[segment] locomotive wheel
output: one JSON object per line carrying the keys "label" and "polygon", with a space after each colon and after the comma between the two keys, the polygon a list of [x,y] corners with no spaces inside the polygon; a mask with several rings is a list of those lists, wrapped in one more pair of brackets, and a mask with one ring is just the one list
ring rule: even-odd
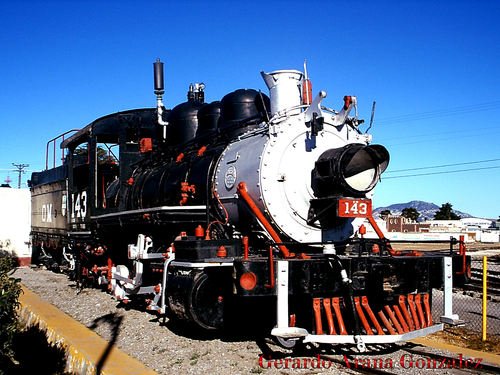
{"label": "locomotive wheel", "polygon": [[229,267],[216,267],[208,269],[187,269],[183,267],[178,268],[174,266],[169,271],[167,286],[167,290],[169,309],[169,317],[172,319],[178,319],[187,323],[198,327],[206,331],[212,331],[221,329],[224,324],[224,316],[227,305],[225,298],[231,295],[232,279]]}
{"label": "locomotive wheel", "polygon": [[277,344],[286,349],[298,349],[303,347],[303,343],[301,339],[287,339],[280,337],[273,337]]}
{"label": "locomotive wheel", "polygon": [[203,272],[196,275],[188,299],[188,309],[194,323],[207,330],[216,330],[222,328],[223,324],[224,308],[224,297],[225,295],[222,280],[215,276],[210,276]]}

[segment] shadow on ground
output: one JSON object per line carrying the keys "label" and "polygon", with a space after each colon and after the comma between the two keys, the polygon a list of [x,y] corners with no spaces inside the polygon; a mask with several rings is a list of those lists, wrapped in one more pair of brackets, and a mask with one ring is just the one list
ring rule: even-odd
{"label": "shadow on ground", "polygon": [[45,333],[34,327],[28,329],[17,334],[14,340],[13,345],[14,359],[0,358],[0,374],[13,375],[29,374],[46,375],[58,375],[65,374],[66,357],[65,350],[51,345],[47,341]]}

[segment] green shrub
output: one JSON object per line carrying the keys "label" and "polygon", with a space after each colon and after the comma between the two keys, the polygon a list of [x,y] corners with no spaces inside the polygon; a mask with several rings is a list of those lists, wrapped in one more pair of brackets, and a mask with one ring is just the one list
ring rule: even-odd
{"label": "green shrub", "polygon": [[0,358],[10,357],[13,355],[12,346],[13,338],[19,330],[18,319],[18,310],[19,304],[18,299],[21,292],[20,279],[16,279],[10,276],[10,273],[15,266],[15,263],[12,257],[7,254],[0,253]]}

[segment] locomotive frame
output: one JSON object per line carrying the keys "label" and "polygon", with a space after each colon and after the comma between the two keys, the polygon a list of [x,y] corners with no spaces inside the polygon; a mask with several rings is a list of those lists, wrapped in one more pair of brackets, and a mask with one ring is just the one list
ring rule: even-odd
{"label": "locomotive frame", "polygon": [[[458,318],[450,311],[451,291],[450,280],[466,277],[471,265],[463,241],[451,240],[449,254],[395,251],[370,216],[373,190],[390,160],[385,147],[371,144],[371,136],[360,132],[356,96],[346,96],[341,111],[328,110],[322,103],[326,96],[325,90],[312,99],[312,87],[306,71],[284,70],[261,74],[270,90],[270,98],[259,91],[240,89],[225,96],[220,102],[204,103],[204,84],[191,84],[186,101],[168,111],[163,104],[163,62],[154,63],[156,107],[120,112],[102,117],[66,138],[68,132],[48,143],[61,141],[63,165],[32,174],[30,185],[32,193],[32,236],[34,264],[49,257],[52,268],[66,263],[80,284],[104,285],[120,300],[145,299],[148,310],[190,323],[204,330],[219,330],[243,316],[266,328],[283,346],[292,347],[299,342],[356,344],[363,351],[366,344],[395,342],[423,336],[443,329],[443,324],[433,322],[431,310],[432,288],[445,287],[447,305],[443,320],[450,323]],[[373,226],[379,238],[365,239],[365,221]],[[355,117],[348,117],[352,109],[356,110]]]}

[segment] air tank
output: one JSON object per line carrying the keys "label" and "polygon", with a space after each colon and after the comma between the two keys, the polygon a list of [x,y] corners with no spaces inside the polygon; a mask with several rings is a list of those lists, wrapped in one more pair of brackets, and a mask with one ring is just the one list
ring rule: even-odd
{"label": "air tank", "polygon": [[177,146],[190,141],[195,138],[198,126],[198,110],[204,106],[204,91],[205,85],[202,83],[195,83],[190,85],[187,95],[187,102],[182,103],[173,108],[168,117],[168,122],[166,138],[167,145],[172,146]]}
{"label": "air tank", "polygon": [[215,102],[208,103],[202,106],[199,110],[197,115],[198,119],[198,127],[196,133],[196,138],[203,139],[208,137],[216,133],[221,112],[221,101],[213,101]]}
{"label": "air tank", "polygon": [[173,108],[169,115],[169,124],[167,127],[167,134],[166,141],[169,146],[176,146],[190,141],[195,137],[198,126],[198,111],[203,105],[202,103],[194,101],[187,101]]}
{"label": "air tank", "polygon": [[270,102],[268,96],[252,89],[239,89],[225,96],[221,101],[221,118],[219,126],[221,133],[225,133],[231,136],[236,136],[246,131],[250,122],[257,123],[263,119],[265,113],[269,111],[270,107]]}

